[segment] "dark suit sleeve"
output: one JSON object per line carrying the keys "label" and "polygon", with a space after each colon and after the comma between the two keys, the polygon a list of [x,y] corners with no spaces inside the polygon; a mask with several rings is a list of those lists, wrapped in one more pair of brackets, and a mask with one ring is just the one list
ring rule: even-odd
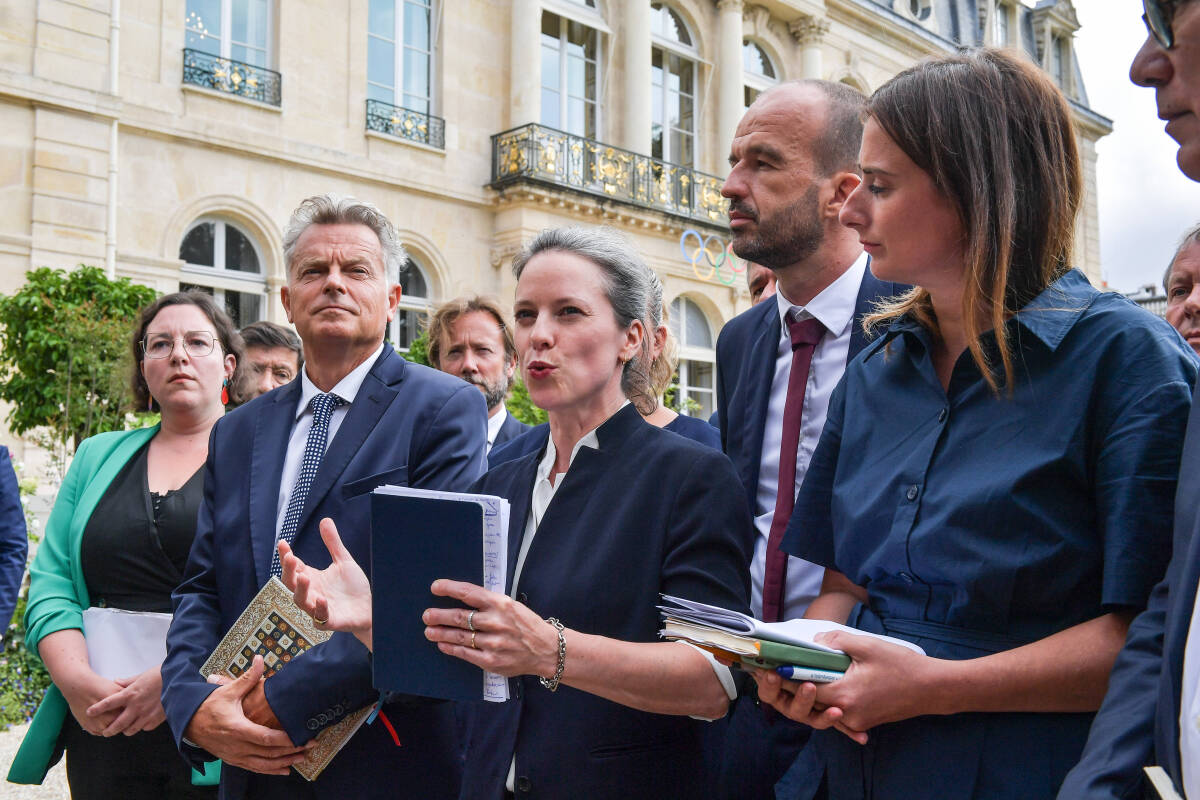
{"label": "dark suit sleeve", "polygon": [[215,647],[223,633],[218,602],[214,558],[214,539],[213,510],[219,482],[214,466],[217,424],[210,438],[210,446],[205,468],[204,496],[198,516],[197,529],[182,582],[172,595],[173,617],[167,638],[167,655],[162,666],[162,700],[168,723],[181,753],[196,767],[213,758],[211,754],[183,741],[184,731],[198,708],[217,687],[206,682],[200,675],[200,668]]}
{"label": "dark suit sleeve", "polygon": [[452,393],[423,430],[414,431],[409,463],[409,485],[418,488],[452,491],[466,491],[486,471],[487,415],[485,402],[481,393],[474,386],[466,384]]}
{"label": "dark suit sleeve", "polygon": [[729,341],[731,335],[728,326],[718,335],[716,351],[717,395],[717,410],[715,414],[715,421],[710,419],[719,429],[722,452],[727,452],[727,433],[728,428],[727,411],[727,404],[731,389],[727,385],[727,379],[732,380],[735,366],[732,362],[730,350],[732,346]]}
{"label": "dark suit sleeve", "polygon": [[753,542],[753,528],[740,481],[727,457],[713,450],[705,450],[703,457],[694,459],[671,504],[672,508],[661,575],[661,592],[749,613],[749,567]]}
{"label": "dark suit sleeve", "polygon": [[[272,677],[265,686],[267,701],[292,741],[299,745],[309,740],[326,727],[340,721],[345,715],[374,701],[379,695],[372,685],[371,657],[365,647],[350,634],[338,633]],[[408,466],[409,486],[448,491],[466,491],[484,471],[484,454],[486,447],[486,406],[481,393],[473,386],[465,384],[453,392],[428,418],[415,420]]]}
{"label": "dark suit sleeve", "polygon": [[0,637],[4,634],[13,614],[24,573],[28,548],[28,540],[17,480],[7,448],[0,447]]}

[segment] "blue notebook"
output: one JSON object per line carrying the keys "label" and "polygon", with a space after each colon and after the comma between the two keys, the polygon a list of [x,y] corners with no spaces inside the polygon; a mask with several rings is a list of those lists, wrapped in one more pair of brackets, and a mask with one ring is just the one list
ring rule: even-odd
{"label": "blue notebook", "polygon": [[433,595],[429,587],[438,578],[466,581],[503,591],[507,553],[507,502],[496,497],[410,489],[399,487],[380,487],[371,496],[372,538],[371,578],[373,598],[373,684],[382,691],[450,700],[507,700],[507,680],[491,675],[466,661],[442,653],[424,634],[423,610],[432,607],[463,607],[457,600]]}

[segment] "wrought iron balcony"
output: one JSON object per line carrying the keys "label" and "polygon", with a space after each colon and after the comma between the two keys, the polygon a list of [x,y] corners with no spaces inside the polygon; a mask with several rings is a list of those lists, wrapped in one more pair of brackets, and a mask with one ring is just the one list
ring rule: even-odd
{"label": "wrought iron balcony", "polygon": [[392,105],[378,100],[368,99],[366,103],[366,129],[444,150],[444,120],[436,116]]}
{"label": "wrought iron balcony", "polygon": [[274,71],[192,49],[184,48],[183,83],[238,96],[275,106],[281,106],[281,75]]}
{"label": "wrought iron balcony", "polygon": [[727,220],[727,202],[720,194],[722,179],[688,168],[536,124],[528,124],[493,136],[492,186],[500,188],[523,181],[569,188],[589,195],[658,211],[724,228]]}

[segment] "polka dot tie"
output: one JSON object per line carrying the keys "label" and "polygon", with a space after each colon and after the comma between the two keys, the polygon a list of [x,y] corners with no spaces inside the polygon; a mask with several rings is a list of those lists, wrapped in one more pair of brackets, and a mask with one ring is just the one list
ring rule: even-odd
{"label": "polka dot tie", "polygon": [[[301,516],[312,484],[326,450],[328,429],[333,409],[346,403],[343,399],[331,393],[315,395],[310,402],[313,414],[312,424],[307,439],[300,470],[293,488],[278,539],[291,544],[297,532]],[[271,576],[281,576],[281,564],[277,548],[272,555]]]}

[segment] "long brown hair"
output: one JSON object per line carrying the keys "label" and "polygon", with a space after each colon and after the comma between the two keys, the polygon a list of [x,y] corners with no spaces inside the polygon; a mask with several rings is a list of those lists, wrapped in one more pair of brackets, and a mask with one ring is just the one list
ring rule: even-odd
{"label": "long brown hair", "polygon": [[[1045,73],[1017,53],[984,47],[918,63],[879,88],[868,102],[866,112],[956,207],[964,233],[965,287],[962,310],[969,351],[992,390],[1014,385],[1013,348],[1004,322],[1070,268],[1076,215],[1081,203],[1082,171],[1069,109],[1061,93]],[[938,328],[929,293],[919,287],[876,310],[864,323],[872,327],[907,314],[936,335]],[[981,336],[993,329],[1004,378],[1002,385],[982,346]]]}

